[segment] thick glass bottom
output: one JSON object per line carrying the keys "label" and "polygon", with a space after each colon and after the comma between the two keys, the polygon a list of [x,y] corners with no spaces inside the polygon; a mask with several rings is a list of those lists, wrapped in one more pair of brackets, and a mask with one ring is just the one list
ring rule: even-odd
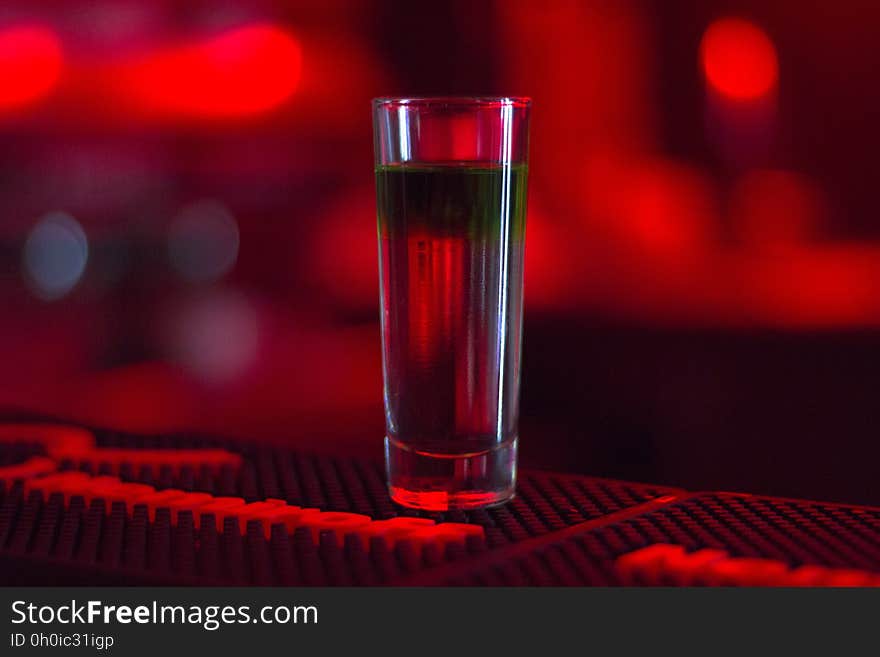
{"label": "thick glass bottom", "polygon": [[512,499],[515,493],[517,439],[513,438],[488,450],[461,454],[443,454],[416,450],[387,436],[385,442],[387,476],[390,495],[395,502],[407,507],[432,511],[446,511],[452,509],[476,509],[500,505]]}

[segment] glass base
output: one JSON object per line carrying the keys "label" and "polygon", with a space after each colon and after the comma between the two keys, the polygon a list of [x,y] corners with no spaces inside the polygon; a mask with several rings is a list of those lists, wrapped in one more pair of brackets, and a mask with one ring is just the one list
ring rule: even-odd
{"label": "glass base", "polygon": [[515,493],[517,440],[513,438],[488,450],[457,455],[441,454],[416,450],[386,436],[385,442],[386,464],[389,492],[394,501],[406,507],[432,511],[446,511],[452,509],[477,509],[500,505],[512,499]]}

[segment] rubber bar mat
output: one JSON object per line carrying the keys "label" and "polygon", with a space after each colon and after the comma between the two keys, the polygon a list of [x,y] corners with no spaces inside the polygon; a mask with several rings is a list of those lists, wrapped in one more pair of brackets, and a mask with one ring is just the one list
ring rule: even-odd
{"label": "rubber bar mat", "polygon": [[[125,501],[125,496],[66,494],[48,486],[34,486],[12,476],[0,483],[0,583],[43,584],[372,585],[394,583],[445,564],[460,564],[502,548],[612,515],[676,493],[675,489],[594,478],[527,471],[521,474],[517,498],[506,506],[485,511],[436,513],[415,512],[396,507],[387,495],[379,463],[305,454],[278,448],[259,448],[244,442],[182,436],[155,437],[94,431],[94,448],[68,453],[24,436],[17,441],[14,426],[0,442],[0,465],[8,466],[54,459],[61,473],[83,473],[82,479],[94,482],[111,479],[127,483],[120,490],[138,492],[137,483],[148,492],[175,490],[206,494],[214,502],[239,499],[251,505],[269,500],[288,509],[304,507],[324,512],[311,518],[335,519],[350,513],[376,522],[365,531],[349,533],[305,527],[290,528],[240,519],[220,506],[216,513],[193,513]],[[434,520],[430,541],[394,540],[395,523],[406,517]],[[434,540],[438,528],[458,528],[453,540]]]}
{"label": "rubber bar mat", "polygon": [[689,493],[675,489],[571,475],[524,471],[515,500],[501,508],[474,512],[421,513],[399,508],[388,498],[379,464],[200,437],[131,435],[44,424],[0,424],[0,584],[410,585],[873,585],[880,585],[880,509],[726,493]]}
{"label": "rubber bar mat", "polygon": [[418,585],[518,586],[701,585],[880,585],[880,509],[728,493],[704,493],[681,497],[668,503],[649,504],[633,513],[622,512],[599,523],[585,523],[551,535],[531,539],[484,555],[454,569],[444,565],[399,581],[403,584]]}

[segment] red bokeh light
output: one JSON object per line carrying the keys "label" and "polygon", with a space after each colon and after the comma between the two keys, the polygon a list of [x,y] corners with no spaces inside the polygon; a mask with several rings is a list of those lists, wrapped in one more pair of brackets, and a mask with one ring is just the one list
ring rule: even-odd
{"label": "red bokeh light", "polygon": [[734,187],[731,194],[731,222],[736,235],[742,244],[750,248],[777,248],[807,244],[817,239],[827,216],[827,205],[820,189],[805,176],[785,170],[755,170],[745,175]]}
{"label": "red bokeh light", "polygon": [[525,305],[526,311],[571,307],[575,303],[571,292],[591,282],[580,279],[575,266],[584,256],[577,227],[548,214],[537,202],[532,201],[527,217],[525,255]]}
{"label": "red bokeh light", "polygon": [[20,25],[0,31],[0,109],[11,109],[29,105],[47,96],[56,86],[61,76],[64,62],[62,47],[59,39],[51,29],[37,25]]}
{"label": "red bokeh light", "polygon": [[734,18],[725,18],[714,21],[707,29],[703,36],[700,48],[700,58],[703,71],[710,86],[720,94],[736,100],[754,100],[767,94],[775,87],[778,77],[778,64],[776,50],[771,40],[761,28],[746,20]]}
{"label": "red bokeh light", "polygon": [[138,107],[148,112],[187,118],[220,119],[244,117],[260,114],[276,109],[292,96],[299,82],[301,65],[301,47],[288,31],[270,24],[255,24],[231,30],[198,43],[170,48],[148,56],[132,64],[124,76],[127,93]]}
{"label": "red bokeh light", "polygon": [[318,216],[308,248],[308,270],[310,280],[321,294],[324,301],[349,311],[377,311],[379,301],[376,213],[375,191],[371,185],[350,191]]}
{"label": "red bokeh light", "polygon": [[713,242],[713,219],[717,214],[711,184],[701,172],[694,168],[669,162],[658,162],[633,172],[628,191],[622,192],[629,197],[627,220],[637,241],[650,250],[662,253],[687,253],[700,252]]}
{"label": "red bokeh light", "polygon": [[167,431],[174,427],[185,426],[194,421],[197,416],[197,391],[181,371],[163,363],[154,361],[125,366],[103,372],[78,382],[71,389],[59,411],[85,423],[93,423],[135,431]]}
{"label": "red bokeh light", "polygon": [[782,257],[756,257],[743,260],[737,287],[742,295],[738,302],[764,325],[791,328],[819,328],[857,326],[877,326],[880,308],[875,282],[880,274],[880,254],[876,248],[847,244],[837,246],[789,248]]}
{"label": "red bokeh light", "polygon": [[715,189],[710,178],[696,167],[663,158],[645,158],[631,161],[594,160],[587,164],[585,185],[588,192],[587,208],[593,221],[597,221],[608,234],[643,253],[678,258],[683,256],[702,253],[715,244],[715,225],[718,215]]}

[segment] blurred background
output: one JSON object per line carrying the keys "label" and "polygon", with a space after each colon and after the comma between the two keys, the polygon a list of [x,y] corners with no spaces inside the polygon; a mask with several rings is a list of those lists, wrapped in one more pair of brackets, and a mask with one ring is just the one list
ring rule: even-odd
{"label": "blurred background", "polygon": [[869,0],[805,3],[794,0],[495,1],[319,0],[90,0],[6,1],[0,9],[0,404],[9,413],[38,413],[136,431],[194,430],[294,444],[317,451],[378,456],[383,434],[370,98],[379,95],[452,94],[528,95],[534,99],[528,232],[521,436],[524,465],[671,484],[879,504],[877,415],[880,386],[880,232],[876,155],[880,150],[879,5]]}

